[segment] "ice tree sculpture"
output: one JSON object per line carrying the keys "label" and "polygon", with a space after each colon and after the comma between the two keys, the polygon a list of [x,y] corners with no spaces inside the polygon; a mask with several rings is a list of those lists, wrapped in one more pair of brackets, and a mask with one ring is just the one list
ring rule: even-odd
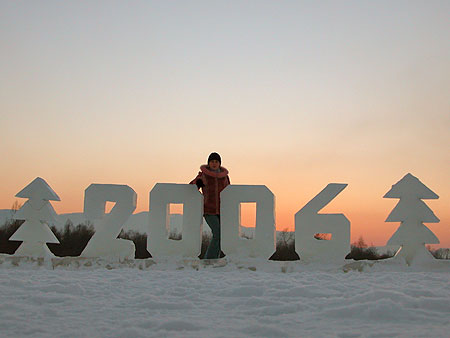
{"label": "ice tree sculpture", "polygon": [[422,183],[419,179],[408,173],[385,194],[383,198],[400,198],[399,202],[386,219],[386,222],[401,222],[400,226],[387,243],[387,245],[401,245],[395,256],[402,259],[409,265],[414,261],[425,261],[434,258],[425,247],[425,244],[439,244],[438,237],[422,223],[437,223],[440,221],[433,212],[421,199],[437,199],[440,197]]}
{"label": "ice tree sculpture", "polygon": [[9,239],[13,241],[24,241],[13,255],[20,256],[45,257],[54,257],[45,243],[60,243],[48,226],[46,222],[55,222],[55,218],[56,214],[49,200],[60,201],[58,196],[46,182],[46,181],[38,177],[16,195],[16,197],[29,199],[18,212],[14,215],[14,219],[22,220],[26,220],[20,227]]}

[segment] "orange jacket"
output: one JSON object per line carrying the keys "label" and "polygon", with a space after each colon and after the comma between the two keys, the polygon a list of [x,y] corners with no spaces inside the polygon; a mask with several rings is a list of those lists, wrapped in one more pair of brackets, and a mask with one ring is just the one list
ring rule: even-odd
{"label": "orange jacket", "polygon": [[204,185],[202,188],[202,192],[204,196],[204,214],[216,215],[220,215],[220,193],[226,186],[230,184],[230,180],[228,176],[228,171],[225,167],[220,167],[220,172],[211,171],[207,165],[203,165],[200,167],[200,171],[195,179],[190,182],[190,184],[196,184],[198,180],[202,180]]}

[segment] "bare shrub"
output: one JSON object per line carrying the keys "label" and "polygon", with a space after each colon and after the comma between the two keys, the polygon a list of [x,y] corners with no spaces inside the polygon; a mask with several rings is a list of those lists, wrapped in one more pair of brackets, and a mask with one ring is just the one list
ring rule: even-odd
{"label": "bare shrub", "polygon": [[201,252],[199,256],[200,259],[203,259],[205,256],[206,252],[211,240],[211,235],[204,233],[202,235],[202,239]]}
{"label": "bare shrub", "polygon": [[369,247],[365,242],[362,236],[357,241],[351,244],[351,252],[344,259],[363,260],[377,260],[389,258],[393,256],[393,253],[390,252],[380,255],[375,247],[371,246]]}
{"label": "bare shrub", "polygon": [[132,240],[135,245],[136,250],[135,251],[135,258],[138,259],[144,259],[152,257],[150,253],[148,252],[147,247],[147,234],[143,234],[132,230],[127,231],[129,232],[121,232],[118,237],[123,239]]}
{"label": "bare shrub", "polygon": [[331,234],[327,233],[316,233],[314,236],[315,239],[320,240],[331,240],[332,236]]}
{"label": "bare shrub", "polygon": [[22,203],[21,203],[17,200],[15,200],[11,208],[11,210],[14,214],[22,207]]}
{"label": "bare shrub", "polygon": [[276,246],[276,250],[274,254],[269,258],[270,260],[281,261],[292,261],[301,259],[295,250],[295,232],[281,231],[278,236]]}
{"label": "bare shrub", "polygon": [[428,249],[433,256],[437,259],[450,259],[450,249],[448,248],[440,248],[436,250],[434,250],[429,247],[428,248]]}
{"label": "bare shrub", "polygon": [[[60,244],[55,244],[49,243],[48,246],[52,253],[59,257],[68,256],[79,256],[95,232],[94,227],[90,223],[74,226],[71,221],[68,221],[62,230],[52,226],[51,229],[60,242]],[[282,231],[278,233],[275,253],[269,258],[270,260],[285,261],[299,260],[300,258],[295,249],[295,236],[294,232]],[[373,260],[385,259],[391,257],[395,254],[391,252],[379,255],[376,248],[367,245],[361,236],[356,242],[352,243],[351,247],[351,251],[346,257],[346,259],[362,260],[362,259]],[[24,220],[11,220],[7,221],[4,225],[0,227],[0,253],[9,254],[13,254],[22,243],[18,241],[10,241],[9,239],[14,232],[21,226]],[[147,235],[131,230],[127,232],[122,231],[117,238],[132,240],[136,246],[135,258],[140,259],[144,259],[152,256],[147,250]],[[450,259],[450,249],[441,248],[436,250],[427,247],[436,259]],[[203,259],[207,249],[211,240],[211,235],[203,233],[202,238],[201,252],[198,258]],[[174,233],[169,236],[174,239],[180,239],[182,235]],[[220,257],[225,257],[222,251]]]}
{"label": "bare shrub", "polygon": [[51,243],[47,244],[51,252],[56,256],[62,257],[67,256],[79,256],[86,246],[90,239],[91,239],[95,232],[93,225],[88,222],[87,224],[79,224],[75,227],[73,224],[69,219],[65,225],[63,229],[59,229],[52,225],[50,228],[58,239],[61,244]]}
{"label": "bare shrub", "polygon": [[5,221],[7,222],[4,225],[0,227],[0,253],[7,254],[13,254],[23,242],[19,241],[10,241],[9,239],[12,235],[24,222],[24,220],[11,220],[13,219]]}
{"label": "bare shrub", "polygon": [[182,233],[178,232],[175,230],[171,230],[168,236],[169,239],[174,240],[181,240],[182,238]]}

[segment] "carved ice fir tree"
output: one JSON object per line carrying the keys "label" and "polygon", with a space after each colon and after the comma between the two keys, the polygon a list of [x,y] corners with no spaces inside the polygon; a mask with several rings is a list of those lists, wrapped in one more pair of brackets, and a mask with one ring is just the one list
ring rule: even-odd
{"label": "carved ice fir tree", "polygon": [[13,255],[20,256],[45,257],[54,257],[45,243],[60,243],[48,226],[47,222],[55,222],[55,218],[56,214],[49,200],[61,201],[58,196],[46,182],[43,178],[38,177],[17,194],[16,197],[29,199],[18,212],[14,215],[14,219],[26,220],[20,227],[9,239],[15,241],[24,241]]}
{"label": "carved ice fir tree", "polygon": [[395,257],[404,259],[409,266],[413,261],[426,261],[434,259],[433,257],[425,247],[425,244],[439,244],[439,241],[432,231],[426,227],[423,223],[437,223],[440,221],[433,212],[421,199],[437,199],[440,197],[432,191],[418,179],[409,173],[393,186],[391,190],[385,194],[384,198],[400,198],[399,202],[386,219],[386,222],[401,222],[401,225],[389,240],[387,245],[400,245],[400,248]]}

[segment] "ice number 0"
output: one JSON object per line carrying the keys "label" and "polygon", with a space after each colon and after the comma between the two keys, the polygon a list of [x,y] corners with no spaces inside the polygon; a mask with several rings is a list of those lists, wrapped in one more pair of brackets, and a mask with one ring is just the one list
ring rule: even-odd
{"label": "ice number 0", "polygon": [[[149,213],[149,223],[147,244],[147,248],[153,257],[170,256],[174,255],[197,258],[201,251],[202,223],[203,213],[203,197],[199,192],[195,185],[187,184],[157,183],[150,192]],[[183,217],[181,233],[182,237],[181,240],[172,240],[168,238],[169,226],[170,219],[169,214],[169,203],[178,203],[183,204]]]}
{"label": "ice number 0", "polygon": [[[95,226],[95,233],[82,253],[81,257],[113,257],[121,259],[130,258],[134,258],[135,246],[131,240],[117,239],[124,224],[136,208],[137,194],[132,188],[126,185],[102,184],[91,184],[85,191],[84,209],[85,217],[89,220],[93,221]],[[116,203],[109,214],[105,214],[105,206],[107,201]]]}
{"label": "ice number 0", "polygon": [[[239,255],[240,256],[269,258],[275,250],[275,215],[274,210],[275,204],[275,199],[273,194],[265,185],[228,185],[221,193],[221,237],[222,249],[227,256]],[[240,209],[241,203],[256,202],[256,214],[255,235],[253,239],[243,239],[239,237],[240,215]]]}

